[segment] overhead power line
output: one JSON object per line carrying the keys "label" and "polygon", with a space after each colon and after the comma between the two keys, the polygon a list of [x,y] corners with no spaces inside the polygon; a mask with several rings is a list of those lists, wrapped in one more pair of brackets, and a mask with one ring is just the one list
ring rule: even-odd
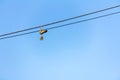
{"label": "overhead power line", "polygon": [[2,38],[0,38],[0,40],[11,38],[21,36],[30,34],[39,32],[41,30],[35,30],[37,31],[33,31],[29,32],[16,35],[4,37]]}
{"label": "overhead power line", "polygon": [[8,33],[0,35],[0,37],[2,37],[14,34],[23,32],[33,30],[41,27],[42,26],[43,27],[55,24],[60,23],[71,20],[75,19],[86,16],[98,13],[109,10],[114,9],[120,7],[120,5],[117,5],[115,6],[103,9],[96,11],[85,14],[73,17],[65,19],[58,21],[46,24],[39,26],[34,27],[26,29],[20,30],[13,32]]}
{"label": "overhead power line", "polygon": [[[75,24],[84,22],[93,20],[105,17],[117,14],[120,14],[120,10],[119,12],[116,12],[108,14],[95,17],[83,20],[70,23],[62,25],[49,28],[46,28],[46,30],[50,30],[62,27]],[[1,38],[0,39],[1,40],[15,37],[29,34],[35,33],[40,31],[41,30],[37,30],[35,31],[29,32],[21,34],[10,36],[5,37]]]}
{"label": "overhead power line", "polygon": [[119,12],[116,12],[104,15],[91,18],[79,21],[78,21],[71,23],[66,24],[54,27],[48,28],[46,29],[49,30],[62,27],[75,24],[88,21],[93,20],[100,18],[101,18],[113,15],[118,14],[120,14],[120,10]]}

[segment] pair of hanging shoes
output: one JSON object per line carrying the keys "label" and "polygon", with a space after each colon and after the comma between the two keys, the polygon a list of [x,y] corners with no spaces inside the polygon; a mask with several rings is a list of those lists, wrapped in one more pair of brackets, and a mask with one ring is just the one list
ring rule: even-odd
{"label": "pair of hanging shoes", "polygon": [[42,35],[43,34],[47,32],[47,30],[45,29],[41,29],[40,32],[40,36],[41,34],[40,39],[41,40],[43,40],[44,39]]}

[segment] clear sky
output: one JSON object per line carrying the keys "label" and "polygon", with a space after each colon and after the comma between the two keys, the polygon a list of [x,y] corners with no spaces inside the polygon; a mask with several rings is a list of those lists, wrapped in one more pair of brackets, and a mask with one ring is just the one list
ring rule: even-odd
{"label": "clear sky", "polygon": [[[0,41],[0,80],[120,80],[120,14],[112,16],[82,23],[51,30],[44,35],[45,40],[40,42],[39,38],[39,33],[32,34]],[[120,4],[120,0],[0,0],[0,34],[14,31],[32,27],[67,18],[94,11],[108,7],[114,6]],[[108,11],[94,15],[89,16],[74,20],[73,21],[85,19],[103,14],[106,14],[111,12],[120,11],[120,8]],[[48,26],[47,28],[52,26]],[[72,21],[67,21],[70,22]]]}

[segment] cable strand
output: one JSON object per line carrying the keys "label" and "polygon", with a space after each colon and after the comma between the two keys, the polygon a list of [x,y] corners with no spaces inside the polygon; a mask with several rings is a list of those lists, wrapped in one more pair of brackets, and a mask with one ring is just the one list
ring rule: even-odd
{"label": "cable strand", "polygon": [[[117,14],[120,14],[120,10],[119,12],[116,12],[104,15],[91,18],[79,21],[74,22],[67,24],[62,25],[49,28],[46,29],[49,30],[50,30],[62,27],[75,24],[84,22],[93,20],[105,17]],[[0,38],[0,40],[11,38],[15,37],[20,36],[26,35],[34,33],[39,32],[39,30],[35,30],[37,31],[34,31],[26,33],[16,35],[4,37],[2,38]]]}
{"label": "cable strand", "polygon": [[55,24],[60,23],[71,20],[75,19],[86,16],[98,13],[109,10],[120,7],[120,5],[116,5],[118,6],[115,6],[107,8],[100,10],[92,12],[85,14],[73,17],[66,19],[54,22],[46,24],[39,26],[38,26],[31,28],[20,30],[13,32],[8,33],[0,35],[0,37],[4,37],[5,36],[14,34],[23,32],[33,30],[41,27],[42,26],[43,27]]}

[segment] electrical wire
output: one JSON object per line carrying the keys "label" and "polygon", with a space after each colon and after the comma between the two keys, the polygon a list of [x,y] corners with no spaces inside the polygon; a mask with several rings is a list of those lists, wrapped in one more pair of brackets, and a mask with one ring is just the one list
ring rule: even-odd
{"label": "electrical wire", "polygon": [[88,21],[96,19],[105,17],[113,15],[118,14],[120,13],[120,11],[118,12],[116,12],[104,15],[100,16],[87,19],[83,20],[70,23],[62,25],[49,28],[46,29],[49,30],[56,28],[59,28],[65,26],[67,26],[79,23]]}
{"label": "electrical wire", "polygon": [[[45,29],[48,30],[52,30],[53,29],[62,27],[75,24],[84,22],[93,20],[106,17],[109,16],[117,14],[120,14],[120,10],[119,12],[116,12],[104,15],[91,18],[83,20],[70,23],[62,25],[49,28]],[[6,37],[0,38],[0,40],[11,38],[24,35],[35,33],[40,31],[39,30],[35,30],[37,31],[34,31],[26,33],[15,35]]]}
{"label": "electrical wire", "polygon": [[34,27],[26,29],[20,30],[13,32],[8,33],[0,35],[0,37],[4,37],[5,36],[14,34],[23,32],[28,31],[39,28],[42,26],[43,27],[55,24],[60,23],[71,20],[75,19],[86,16],[98,13],[109,10],[114,9],[120,7],[120,5],[117,5],[115,6],[103,9],[96,11],[85,14],[73,17],[62,20],[50,23],[39,26]]}
{"label": "electrical wire", "polygon": [[11,38],[19,36],[21,36],[29,34],[36,33],[40,31],[38,30],[36,31],[34,31],[26,33],[19,34],[17,35],[9,36],[1,38],[0,39],[1,40]]}

